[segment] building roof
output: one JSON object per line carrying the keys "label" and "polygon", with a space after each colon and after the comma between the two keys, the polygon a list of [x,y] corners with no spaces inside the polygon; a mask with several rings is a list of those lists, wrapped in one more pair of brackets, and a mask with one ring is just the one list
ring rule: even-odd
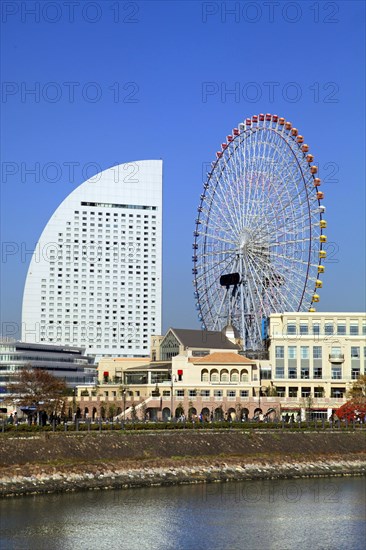
{"label": "building roof", "polygon": [[133,366],[127,368],[126,371],[131,372],[150,371],[171,370],[171,362],[159,362],[155,363],[147,363],[146,365],[140,366],[135,367]]}
{"label": "building roof", "polygon": [[0,339],[0,345],[7,346],[13,346],[16,350],[25,351],[40,351],[44,352],[65,353],[72,354],[83,355],[85,351],[85,347],[80,347],[47,343],[33,343],[25,342],[17,340],[12,340]]}
{"label": "building roof", "polygon": [[226,349],[239,350],[240,346],[231,342],[221,331],[191,330],[193,329],[180,329],[172,328],[170,329],[183,346],[188,348],[209,349]]}
{"label": "building roof", "polygon": [[146,356],[143,356],[139,357],[103,357],[102,356],[98,363],[105,362],[146,362],[147,364],[150,362],[150,358]]}
{"label": "building roof", "polygon": [[200,358],[190,358],[189,361],[194,363],[205,364],[239,364],[246,365],[255,364],[255,361],[254,361],[235,353],[225,352],[215,352]]}

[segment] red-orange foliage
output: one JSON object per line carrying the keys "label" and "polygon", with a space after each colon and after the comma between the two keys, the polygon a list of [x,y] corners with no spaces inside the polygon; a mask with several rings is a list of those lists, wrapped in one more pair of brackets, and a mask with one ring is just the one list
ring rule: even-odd
{"label": "red-orange foliage", "polygon": [[352,400],[348,401],[343,405],[336,410],[335,413],[340,420],[347,419],[345,420],[352,421],[359,418],[364,419],[366,414],[366,400],[362,400],[358,399],[359,400]]}

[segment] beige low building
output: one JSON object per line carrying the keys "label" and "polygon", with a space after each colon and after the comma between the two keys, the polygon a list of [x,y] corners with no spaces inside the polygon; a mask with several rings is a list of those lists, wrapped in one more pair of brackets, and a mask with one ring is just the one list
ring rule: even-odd
{"label": "beige low building", "polygon": [[320,410],[331,409],[345,401],[347,391],[352,383],[362,374],[366,374],[366,321],[365,314],[355,313],[287,313],[271,315],[269,329],[269,367],[268,375],[281,399],[282,407],[296,407],[305,401],[311,404],[312,408]]}
{"label": "beige low building", "polygon": [[78,397],[82,399],[80,410],[82,414],[102,415],[114,406],[115,416],[130,418],[134,414],[141,418],[160,419],[170,419],[172,410],[175,417],[197,418],[201,414],[205,419],[220,418],[247,418],[270,410],[274,414],[280,412],[279,401],[275,396],[269,397],[260,393],[260,375],[259,366],[255,360],[249,360],[242,354],[240,345],[234,339],[230,340],[221,332],[208,332],[171,328],[165,336],[152,343],[152,355],[156,360],[148,362],[136,359],[101,359],[98,368],[99,386],[91,392],[89,387],[78,387]]}
{"label": "beige low building", "polygon": [[143,358],[125,358],[101,359],[98,368],[98,386],[94,389],[78,387],[80,415],[131,417],[158,419],[170,419],[172,414],[178,419],[182,414],[189,418],[201,415],[206,419],[226,417],[240,419],[266,414],[272,415],[300,414],[304,418],[307,412],[311,418],[326,418],[346,400],[346,393],[351,384],[361,374],[365,374],[366,334],[366,314],[352,313],[286,313],[270,315],[268,337],[265,342],[267,350],[267,359],[255,360],[247,358],[238,340],[226,337],[223,333],[170,328],[165,336],[153,336],[150,362]]}

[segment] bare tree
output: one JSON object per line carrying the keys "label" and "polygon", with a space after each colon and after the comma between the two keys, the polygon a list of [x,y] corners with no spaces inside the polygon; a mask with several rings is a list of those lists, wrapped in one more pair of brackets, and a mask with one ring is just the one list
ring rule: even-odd
{"label": "bare tree", "polygon": [[57,416],[63,412],[65,404],[65,399],[66,385],[64,381],[52,375],[45,370],[34,368],[22,368],[14,380],[9,386],[9,392],[13,395],[13,400],[17,399],[18,404],[22,407],[33,407],[37,412],[41,411],[45,411],[48,415],[53,414]]}

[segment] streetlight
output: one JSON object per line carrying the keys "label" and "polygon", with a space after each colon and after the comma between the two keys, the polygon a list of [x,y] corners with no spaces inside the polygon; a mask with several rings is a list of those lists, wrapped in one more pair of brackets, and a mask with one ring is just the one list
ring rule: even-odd
{"label": "streetlight", "polygon": [[126,406],[126,395],[127,391],[126,387],[122,387],[121,392],[123,400],[123,424],[125,424],[126,416],[125,418]]}
{"label": "streetlight", "polygon": [[174,382],[177,382],[177,379],[175,375],[171,374],[171,421],[173,421],[173,415],[174,399],[174,395],[173,391],[174,387]]}

